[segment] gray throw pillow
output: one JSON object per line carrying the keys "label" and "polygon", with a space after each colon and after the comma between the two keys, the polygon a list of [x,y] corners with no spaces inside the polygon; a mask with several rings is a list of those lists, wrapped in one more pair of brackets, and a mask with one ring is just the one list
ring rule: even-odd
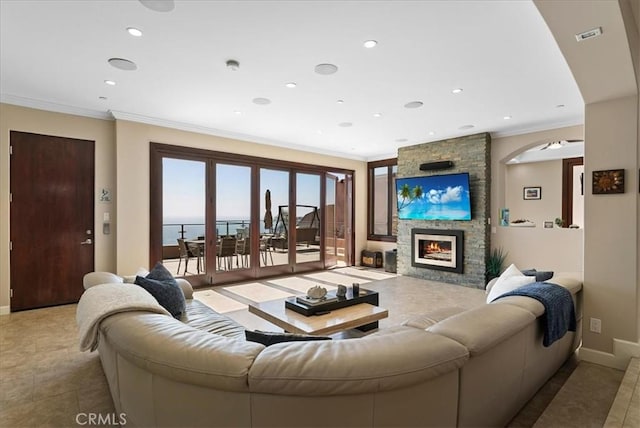
{"label": "gray throw pillow", "polygon": [[146,277],[140,276],[136,276],[134,283],[142,287],[154,297],[158,302],[162,306],[175,318],[179,318],[186,312],[186,303],[184,294],[181,288],[177,283],[175,279],[171,274],[161,263],[157,263],[153,269],[149,273]]}
{"label": "gray throw pillow", "polygon": [[555,272],[551,271],[538,271],[535,269],[526,269],[528,270],[523,270],[522,273],[526,276],[534,276],[537,283],[538,282],[544,282],[552,278]]}
{"label": "gray throw pillow", "polygon": [[246,340],[263,344],[263,345],[268,346],[278,343],[296,341],[307,341],[328,340],[332,340],[331,337],[288,333],[266,332],[257,330],[253,331],[245,330],[245,334]]}

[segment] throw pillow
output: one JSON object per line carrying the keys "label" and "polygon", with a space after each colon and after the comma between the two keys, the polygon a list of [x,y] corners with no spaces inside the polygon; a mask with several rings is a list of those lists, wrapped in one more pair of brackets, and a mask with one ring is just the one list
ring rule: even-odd
{"label": "throw pillow", "polygon": [[555,272],[551,271],[538,271],[535,269],[526,269],[528,270],[523,270],[522,273],[526,276],[534,276],[536,282],[544,282],[552,278]]}
{"label": "throw pillow", "polygon": [[488,293],[486,302],[489,303],[501,295],[509,291],[511,291],[523,285],[530,283],[535,282],[535,277],[527,276],[523,275],[521,271],[512,263],[500,276]]}
{"label": "throw pillow", "polygon": [[154,297],[158,302],[163,307],[176,318],[180,318],[186,311],[186,303],[184,293],[172,275],[159,261],[156,265],[146,277],[137,275],[134,283],[142,287]]}
{"label": "throw pillow", "polygon": [[246,340],[263,344],[263,345],[268,346],[278,343],[296,341],[305,341],[328,340],[332,340],[331,337],[288,333],[266,332],[257,330],[253,331],[245,330],[245,334]]}

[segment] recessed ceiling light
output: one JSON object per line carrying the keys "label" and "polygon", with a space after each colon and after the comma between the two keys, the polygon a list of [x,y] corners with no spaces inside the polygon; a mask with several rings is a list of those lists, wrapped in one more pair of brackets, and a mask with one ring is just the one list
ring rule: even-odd
{"label": "recessed ceiling light", "polygon": [[267,98],[258,97],[253,99],[253,103],[259,105],[267,105],[271,103],[271,100]]}
{"label": "recessed ceiling light", "polygon": [[127,71],[132,71],[137,69],[137,65],[133,62],[129,60],[120,58],[110,58],[108,61],[109,64],[116,68]]}
{"label": "recessed ceiling light", "polygon": [[112,80],[104,80],[104,83],[110,86],[115,86],[116,84],[116,82]]}
{"label": "recessed ceiling light", "polygon": [[315,66],[315,71],[317,74],[326,75],[330,75],[335,73],[338,71],[338,67],[336,65],[332,64],[319,64]]}
{"label": "recessed ceiling light", "polygon": [[374,47],[377,46],[378,42],[374,40],[368,40],[363,43],[363,45],[364,47],[369,49]]}
{"label": "recessed ceiling light", "polygon": [[107,97],[103,96],[99,96],[98,98],[103,101],[107,100]]}
{"label": "recessed ceiling light", "polygon": [[405,138],[398,138],[400,139],[396,139],[395,142],[402,143],[406,142],[409,140]]}
{"label": "recessed ceiling light", "polygon": [[134,27],[129,27],[128,26],[127,31],[131,36],[137,37],[141,37],[143,33],[142,32],[142,31]]}
{"label": "recessed ceiling light", "polygon": [[339,98],[336,102],[338,103],[336,104],[343,104],[344,102],[344,100],[340,99]]}
{"label": "recessed ceiling light", "polygon": [[404,105],[405,108],[418,108],[423,106],[423,102],[419,101],[413,101]]}
{"label": "recessed ceiling light", "polygon": [[338,126],[343,127],[352,127],[353,125],[353,123],[351,122],[342,122],[338,124]]}
{"label": "recessed ceiling light", "polygon": [[241,111],[237,110],[236,111],[235,109],[234,114],[239,115],[243,114],[242,113]]}
{"label": "recessed ceiling light", "polygon": [[294,82],[289,82],[284,85],[288,88],[294,88],[298,85]]}
{"label": "recessed ceiling light", "polygon": [[238,61],[233,59],[230,59],[226,61],[226,67],[233,71],[237,71],[239,69],[240,65]]}
{"label": "recessed ceiling light", "polygon": [[322,130],[318,130],[315,132],[319,135],[323,134],[323,131]]}
{"label": "recessed ceiling light", "polygon": [[435,132],[433,131],[429,131],[428,135],[429,134],[431,136],[435,135]]}
{"label": "recessed ceiling light", "polygon": [[474,125],[468,124],[469,125],[464,125],[459,127],[458,129],[462,130],[466,130],[469,129],[474,128]]}
{"label": "recessed ceiling light", "polygon": [[373,116],[377,118],[383,117],[382,116],[382,114],[380,113],[374,113]]}
{"label": "recessed ceiling light", "polygon": [[512,116],[508,115],[507,115],[502,118],[505,120],[511,120],[512,118]]}
{"label": "recessed ceiling light", "polygon": [[174,0],[139,0],[141,4],[151,10],[158,12],[169,12],[173,10],[175,6]]}
{"label": "recessed ceiling light", "polygon": [[563,104],[559,104],[554,107],[558,108],[563,108],[566,106]]}
{"label": "recessed ceiling light", "polygon": [[463,90],[462,88],[456,88],[452,90],[453,95],[454,94],[458,94],[464,91]]}

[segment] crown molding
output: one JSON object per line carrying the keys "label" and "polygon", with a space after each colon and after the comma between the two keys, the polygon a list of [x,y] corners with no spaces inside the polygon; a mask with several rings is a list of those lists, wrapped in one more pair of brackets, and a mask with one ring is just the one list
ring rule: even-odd
{"label": "crown molding", "polygon": [[253,135],[222,130],[199,125],[156,118],[126,112],[111,110],[110,113],[116,120],[121,120],[157,126],[184,131],[255,143],[279,147],[318,154],[361,161],[366,161],[365,156],[351,155],[345,153],[327,150],[317,147],[313,147],[285,142],[266,138]]}
{"label": "crown molding", "polygon": [[23,97],[2,93],[0,96],[0,102],[7,104],[30,108],[34,109],[54,112],[105,120],[112,120],[114,119],[108,111],[102,111],[83,108],[72,106],[41,100]]}

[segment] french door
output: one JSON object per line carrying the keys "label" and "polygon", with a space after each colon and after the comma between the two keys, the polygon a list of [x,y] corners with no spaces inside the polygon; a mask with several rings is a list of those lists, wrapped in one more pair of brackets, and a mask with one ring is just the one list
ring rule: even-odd
{"label": "french door", "polygon": [[352,240],[352,171],[329,172],[314,166],[151,143],[151,195],[150,266],[160,259],[176,276],[184,276],[194,284],[216,284],[321,269],[339,264],[352,265]]}

